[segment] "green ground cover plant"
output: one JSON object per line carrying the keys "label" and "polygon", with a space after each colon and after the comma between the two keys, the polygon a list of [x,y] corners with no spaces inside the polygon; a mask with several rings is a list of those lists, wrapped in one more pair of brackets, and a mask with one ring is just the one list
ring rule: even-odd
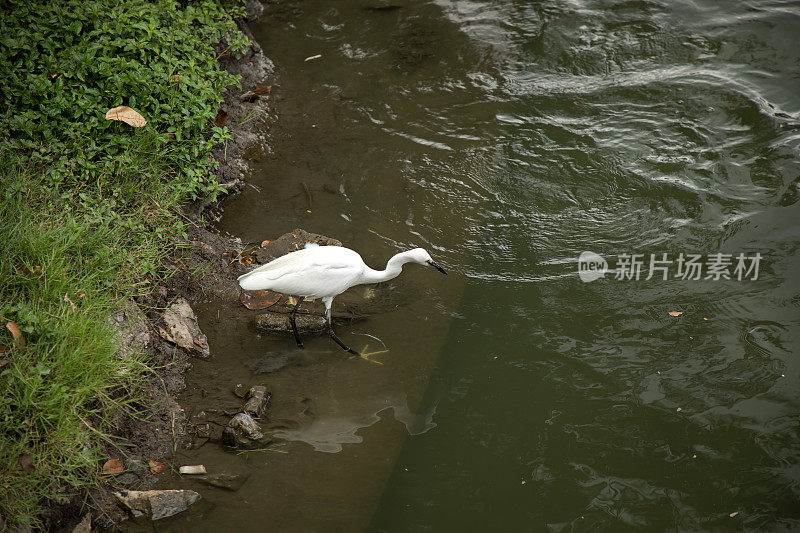
{"label": "green ground cover plant", "polygon": [[[121,358],[110,316],[124,301],[149,288],[148,284],[164,275],[163,260],[185,233],[179,206],[192,199],[214,197],[218,191],[211,149],[228,137],[228,130],[213,124],[225,89],[239,80],[218,67],[219,54],[240,54],[249,44],[232,19],[242,7],[210,0],[182,3],[164,0],[32,1],[0,1],[0,334],[0,514],[8,523],[38,525],[41,507],[77,490],[83,492],[101,482],[100,467],[105,443],[113,440],[110,420],[136,397],[137,384],[148,374],[144,353]],[[140,129],[104,118],[108,109],[122,105],[136,109],[149,123]]]}

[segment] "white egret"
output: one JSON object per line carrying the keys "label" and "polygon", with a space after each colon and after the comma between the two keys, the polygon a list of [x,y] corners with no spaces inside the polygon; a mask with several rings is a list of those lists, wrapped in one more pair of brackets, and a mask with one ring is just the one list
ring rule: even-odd
{"label": "white egret", "polygon": [[382,282],[395,278],[400,274],[404,264],[411,262],[430,265],[443,274],[448,274],[445,270],[433,261],[426,250],[418,248],[395,254],[387,263],[385,270],[379,271],[368,267],[358,253],[350,249],[339,246],[321,246],[309,242],[303,249],[282,256],[239,277],[238,282],[244,290],[270,290],[299,297],[298,301],[290,315],[290,320],[297,345],[303,347],[295,321],[296,313],[304,299],[321,299],[326,308],[327,327],[330,337],[345,350],[356,355],[361,355],[343,343],[333,331],[331,320],[331,310],[333,298],[354,285]]}

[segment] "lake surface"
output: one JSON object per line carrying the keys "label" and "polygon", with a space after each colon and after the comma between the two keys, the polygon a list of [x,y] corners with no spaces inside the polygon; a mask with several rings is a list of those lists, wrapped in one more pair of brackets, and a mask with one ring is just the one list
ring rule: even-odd
{"label": "lake surface", "polygon": [[[793,2],[637,1],[413,1],[272,2],[253,32],[278,69],[271,96],[276,116],[265,126],[270,146],[254,156],[252,186],[226,202],[218,228],[252,243],[300,228],[338,238],[378,269],[396,251],[422,245],[451,275],[412,265],[377,294],[387,302],[385,311],[358,322],[336,324],[340,338],[358,348],[390,350],[373,358],[382,365],[347,358],[326,335],[309,337],[301,355],[290,335],[260,336],[236,308],[209,301],[200,316],[214,356],[197,364],[182,404],[195,413],[204,406],[241,404],[230,392],[235,383],[266,383],[274,395],[268,426],[285,452],[227,453],[211,443],[182,459],[250,474],[238,493],[204,489],[202,506],[162,526],[164,530],[457,531],[797,530],[800,526],[800,189],[800,4]],[[608,268],[604,277],[588,282],[579,277],[579,256],[585,251],[600,255],[583,267]],[[266,374],[262,362],[283,356],[293,363]]]}

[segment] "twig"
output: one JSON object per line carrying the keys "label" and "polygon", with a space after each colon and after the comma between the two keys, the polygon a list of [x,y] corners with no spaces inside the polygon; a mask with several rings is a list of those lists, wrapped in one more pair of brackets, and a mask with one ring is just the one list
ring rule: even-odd
{"label": "twig", "polygon": [[309,188],[305,182],[301,182],[302,185],[306,193],[308,200],[309,205],[308,209],[312,211],[312,196],[310,191]]}

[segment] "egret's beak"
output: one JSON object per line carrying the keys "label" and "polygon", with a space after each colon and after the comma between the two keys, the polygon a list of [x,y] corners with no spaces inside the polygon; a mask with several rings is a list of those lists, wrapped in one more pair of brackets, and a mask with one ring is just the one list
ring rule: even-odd
{"label": "egret's beak", "polygon": [[443,268],[432,260],[427,261],[427,263],[443,274],[445,274],[446,276],[447,273]]}

